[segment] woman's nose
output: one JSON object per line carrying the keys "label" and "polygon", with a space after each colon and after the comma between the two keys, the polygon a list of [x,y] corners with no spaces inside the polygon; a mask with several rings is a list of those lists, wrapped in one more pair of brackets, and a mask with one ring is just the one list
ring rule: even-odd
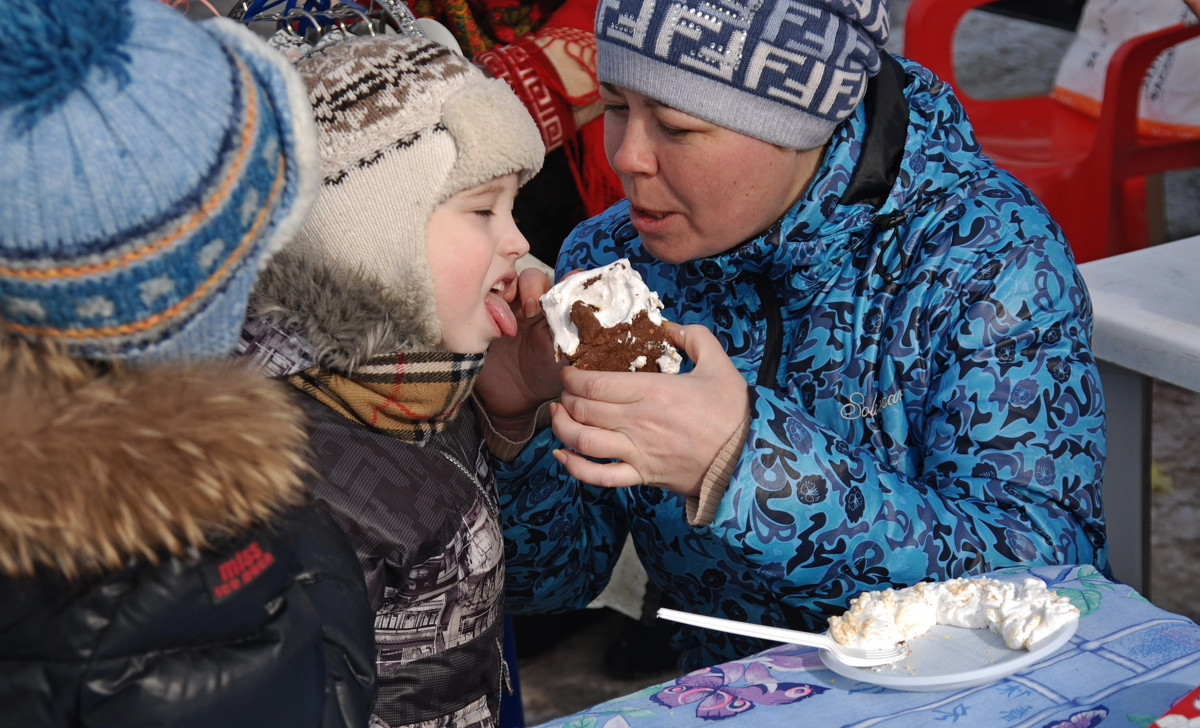
{"label": "woman's nose", "polygon": [[613,130],[610,144],[613,151],[610,163],[618,175],[642,176],[653,174],[657,169],[650,135],[646,132],[645,123],[639,120],[631,120]]}

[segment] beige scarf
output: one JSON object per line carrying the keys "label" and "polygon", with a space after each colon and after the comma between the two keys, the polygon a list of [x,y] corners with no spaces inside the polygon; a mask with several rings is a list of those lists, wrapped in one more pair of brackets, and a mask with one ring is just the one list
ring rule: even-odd
{"label": "beige scarf", "polygon": [[422,444],[444,428],[456,415],[469,396],[487,354],[457,354],[440,351],[420,351],[375,356],[356,368],[352,376],[314,366],[286,378],[291,384],[346,417],[405,441]]}

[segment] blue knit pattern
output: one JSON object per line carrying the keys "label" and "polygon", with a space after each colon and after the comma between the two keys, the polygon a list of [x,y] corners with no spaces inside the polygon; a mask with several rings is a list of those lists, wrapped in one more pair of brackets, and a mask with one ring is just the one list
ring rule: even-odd
{"label": "blue knit pattern", "polygon": [[838,122],[850,116],[864,93],[868,79],[881,68],[879,53],[888,39],[887,4],[881,0],[731,0],[717,3],[706,0],[674,0],[655,2],[640,0],[603,0],[599,5],[596,21],[599,80],[638,92],[711,122],[785,147],[808,149],[823,145]]}
{"label": "blue knit pattern", "polygon": [[108,74],[122,84],[128,80],[129,55],[123,48],[132,26],[127,0],[72,0],[68,2],[33,3],[9,2],[0,3],[0,27],[4,28],[4,42],[0,44],[0,109],[16,110],[18,132],[26,130],[50,112],[84,82],[89,73]]}
{"label": "blue knit pattern", "polygon": [[48,99],[5,76],[0,118],[0,186],[6,193],[0,200],[0,326],[21,336],[59,340],[74,354],[103,360],[222,356],[232,349],[252,282],[279,223],[297,196],[298,172],[291,163],[292,120],[281,75],[286,63],[263,44],[260,56],[208,29],[210,22],[196,23],[154,0],[128,0],[123,20],[102,22],[116,37],[90,45],[81,41],[53,47],[53,39],[76,39],[79,25],[104,15],[87,3],[55,3],[25,8],[39,17],[37,48],[56,71],[45,74]]}
{"label": "blue knit pattern", "polygon": [[[245,65],[230,56],[231,70],[242,77],[233,85],[238,97],[232,111],[246,126],[228,126],[210,174],[142,230],[122,230],[119,235],[80,241],[38,260],[37,274],[16,275],[4,284],[7,324],[11,329],[36,336],[68,339],[78,343],[82,353],[101,355],[114,344],[135,349],[168,336],[218,294],[229,279],[262,251],[260,235],[282,192],[285,169],[276,137],[274,113],[254,84]],[[0,259],[4,267],[25,256],[14,256],[14,260]],[[108,254],[97,260],[96,252]]]}

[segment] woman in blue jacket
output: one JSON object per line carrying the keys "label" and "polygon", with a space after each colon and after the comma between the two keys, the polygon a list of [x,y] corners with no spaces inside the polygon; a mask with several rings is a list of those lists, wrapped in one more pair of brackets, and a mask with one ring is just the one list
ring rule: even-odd
{"label": "woman in blue jacket", "polygon": [[[493,351],[477,391],[509,446],[496,448],[506,523],[509,609],[534,613],[582,607],[603,590],[628,532],[651,579],[674,605],[687,611],[818,631],[859,592],[1025,564],[1088,563],[1107,569],[1100,490],[1105,456],[1104,401],[1089,342],[1092,322],[1089,298],[1061,230],[1027,189],[983,155],[952,89],[917,64],[882,52],[887,35],[886,4],[806,0],[713,6],[692,0],[653,3],[632,0],[603,4],[596,25],[608,153],[628,198],[576,228],[559,255],[558,275],[627,258],[663,300],[676,343],[689,357],[692,369],[680,375],[585,372],[553,365],[543,320],[535,313],[524,320],[524,343]],[[683,629],[676,639],[685,669],[744,655],[764,645],[739,637]],[[526,313],[547,283],[528,273],[521,282]]]}

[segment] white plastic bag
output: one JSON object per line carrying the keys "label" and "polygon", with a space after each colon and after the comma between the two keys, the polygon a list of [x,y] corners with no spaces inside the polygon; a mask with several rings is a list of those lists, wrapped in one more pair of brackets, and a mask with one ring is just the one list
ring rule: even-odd
{"label": "white plastic bag", "polygon": [[[1130,38],[1183,22],[1195,22],[1195,17],[1182,0],[1088,0],[1083,10],[1075,37],[1059,67],[1053,92],[1056,98],[1092,116],[1098,116],[1109,60],[1120,45]],[[1175,137],[1200,137],[1200,37],[1167,49],[1151,66],[1143,82],[1139,107],[1139,131],[1144,134]]]}

